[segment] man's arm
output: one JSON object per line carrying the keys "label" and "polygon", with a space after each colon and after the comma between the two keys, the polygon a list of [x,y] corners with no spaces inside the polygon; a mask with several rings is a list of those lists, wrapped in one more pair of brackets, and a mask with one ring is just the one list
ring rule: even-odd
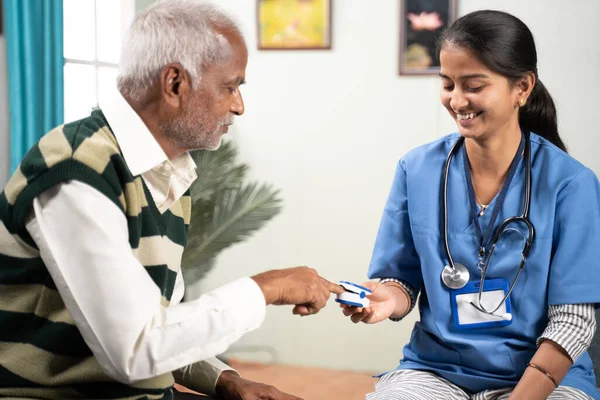
{"label": "man's arm", "polygon": [[[216,390],[217,382],[223,372],[228,371],[238,376],[240,375],[233,369],[215,357],[212,357],[181,368],[172,372],[177,383],[189,389],[208,395],[216,395]],[[180,303],[183,299],[185,292],[185,286],[182,271],[180,270],[177,275],[175,285],[172,296],[170,306],[172,307]]]}
{"label": "man's arm", "polygon": [[[125,216],[117,206],[95,189],[80,182],[72,181],[54,187],[34,200],[32,217],[27,224],[27,229],[38,246],[42,257],[65,303],[84,339],[107,374],[124,383],[129,383],[166,373],[222,353],[245,333],[258,327],[264,318],[266,304],[293,299],[319,308],[324,306],[324,287],[312,288],[313,283],[323,278],[294,273],[284,274],[283,279],[262,280],[262,287],[252,279],[243,278],[208,293],[193,301],[166,308],[161,305],[161,293],[141,264],[133,255],[128,239],[128,229]],[[282,299],[278,298],[281,283],[288,284],[287,277],[295,282]]]}

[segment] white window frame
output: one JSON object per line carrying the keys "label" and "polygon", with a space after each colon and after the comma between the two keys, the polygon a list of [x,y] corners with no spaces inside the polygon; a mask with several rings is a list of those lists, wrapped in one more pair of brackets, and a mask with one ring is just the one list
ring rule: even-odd
{"label": "white window frame", "polygon": [[[99,67],[105,67],[114,69],[118,69],[118,64],[116,63],[105,62],[98,60],[98,50],[99,44],[98,39],[99,35],[98,30],[97,3],[103,0],[93,0],[94,19],[94,57],[92,61],[73,58],[64,58],[63,70],[69,64],[94,66],[95,72],[95,105],[98,106],[99,100]],[[124,34],[134,17],[136,8],[136,0],[121,0],[122,19],[121,20],[121,32]],[[68,106],[65,99],[64,108],[66,114],[67,106]]]}

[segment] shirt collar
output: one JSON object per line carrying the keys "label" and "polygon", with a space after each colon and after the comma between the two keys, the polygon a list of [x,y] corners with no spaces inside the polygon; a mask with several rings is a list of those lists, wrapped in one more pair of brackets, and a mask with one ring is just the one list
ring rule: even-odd
{"label": "shirt collar", "polygon": [[[133,109],[117,89],[115,88],[107,98],[100,103],[100,107],[111,128],[121,149],[125,162],[134,176],[140,175],[156,167],[163,166],[156,172],[168,174],[179,168],[190,170],[197,168],[190,154],[186,152],[169,161],[168,157],[140,117]],[[171,168],[164,169],[167,164]]]}

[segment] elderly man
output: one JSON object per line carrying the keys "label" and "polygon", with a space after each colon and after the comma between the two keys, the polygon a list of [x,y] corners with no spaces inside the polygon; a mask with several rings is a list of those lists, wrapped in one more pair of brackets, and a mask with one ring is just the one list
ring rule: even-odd
{"label": "elderly man", "polygon": [[228,399],[296,399],[271,387],[246,381],[214,357],[247,332],[258,327],[265,316],[265,304],[294,305],[293,313],[307,316],[324,307],[331,292],[338,292],[342,289],[319,276],[314,270],[304,267],[270,271],[248,278],[240,279],[187,303],[180,303],[184,292],[180,263],[189,224],[191,203],[188,189],[196,177],[195,166],[187,151],[194,149],[217,149],[234,116],[243,115],[244,107],[239,88],[245,78],[247,50],[239,30],[229,18],[211,5],[191,0],[162,0],[135,18],[124,44],[118,83],[119,95],[84,119],[60,126],[43,137],[29,152],[0,195],[0,397],[55,399],[167,399],[190,395],[173,392],[174,381],[198,391]]}

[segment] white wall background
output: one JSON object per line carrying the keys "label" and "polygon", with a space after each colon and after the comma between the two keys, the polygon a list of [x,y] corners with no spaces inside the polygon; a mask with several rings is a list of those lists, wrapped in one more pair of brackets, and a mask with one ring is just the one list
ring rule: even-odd
{"label": "white wall background", "polygon": [[[399,77],[397,73],[399,8],[397,0],[334,0],[332,51],[284,51],[268,52],[256,50],[255,0],[220,0],[219,4],[231,12],[242,24],[250,50],[246,85],[243,89],[247,112],[234,126],[232,137],[240,149],[243,160],[250,164],[252,178],[273,183],[281,189],[285,202],[284,212],[250,240],[223,253],[214,272],[194,290],[205,291],[237,278],[269,269],[305,264],[313,267],[330,280],[364,281],[374,239],[397,159],[410,149],[454,130],[454,123],[438,103],[439,77]],[[459,16],[483,7],[504,10],[522,18],[535,35],[538,47],[540,76],[557,102],[561,132],[573,155],[600,174],[600,137],[597,126],[600,82],[600,2],[593,0],[566,2],[559,0],[459,0]],[[343,317],[333,302],[315,317],[300,318],[291,315],[291,308],[270,308],[265,322],[260,329],[247,335],[231,350],[266,346],[277,353],[279,362],[313,366],[378,371],[396,367],[416,317],[415,313],[401,323],[386,322],[374,326],[354,325]],[[249,359],[269,360],[267,352],[234,354]]]}
{"label": "white wall background", "polygon": [[7,76],[6,42],[4,36],[0,36],[0,188],[3,188],[8,178],[10,161],[9,158],[9,130],[8,99]]}

